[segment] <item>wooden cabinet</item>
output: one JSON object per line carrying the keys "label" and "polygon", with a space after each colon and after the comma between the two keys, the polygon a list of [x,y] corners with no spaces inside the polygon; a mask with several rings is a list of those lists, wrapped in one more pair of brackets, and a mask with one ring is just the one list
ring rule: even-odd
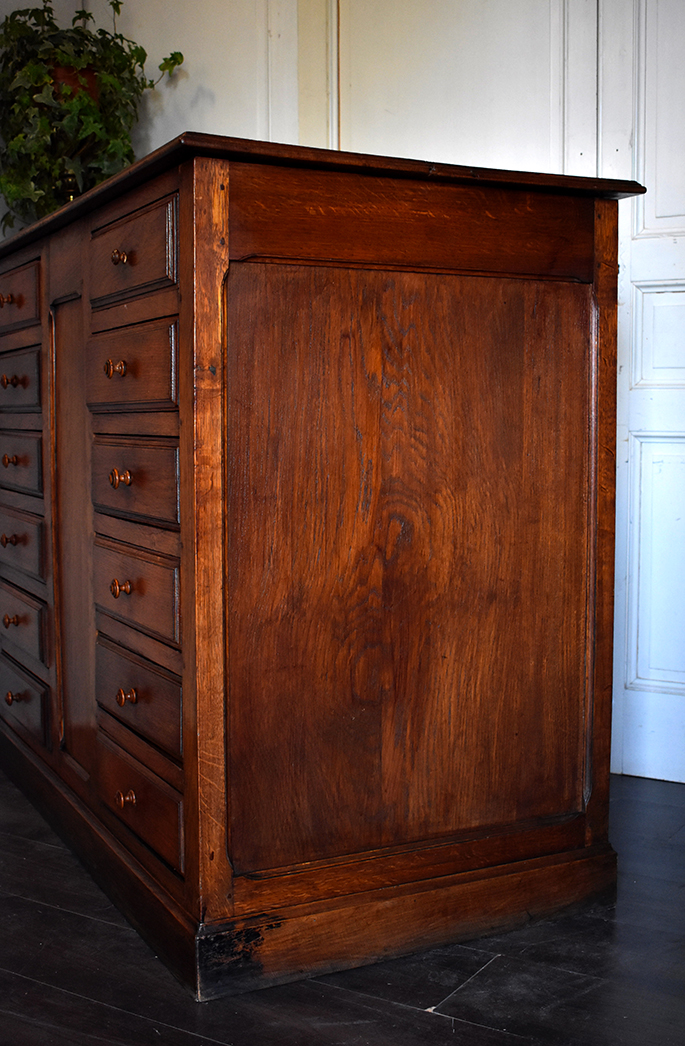
{"label": "wooden cabinet", "polygon": [[616,860],[607,838],[612,612],[616,234],[616,199],[642,190],[636,184],[464,169],[187,134],[0,247],[0,607],[3,764],[49,815],[137,928],[200,999],[374,960],[479,932],[573,902],[613,882]]}

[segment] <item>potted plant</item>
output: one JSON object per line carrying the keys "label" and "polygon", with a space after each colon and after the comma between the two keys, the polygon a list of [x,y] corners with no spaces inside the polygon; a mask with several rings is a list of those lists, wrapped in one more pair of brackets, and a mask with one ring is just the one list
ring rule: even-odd
{"label": "potted plant", "polygon": [[76,11],[70,28],[60,28],[55,19],[51,0],[43,0],[42,7],[15,10],[0,24],[0,190],[9,208],[2,220],[3,231],[14,226],[15,220],[27,223],[48,214],[75,196],[129,165],[134,159],[131,137],[142,95],[183,62],[183,54],[175,51],[159,64],[160,76],[156,81],[147,78],[145,70],[146,50],[117,32],[116,18],[120,13],[123,0],[108,0],[113,13],[113,32],[91,25],[94,16],[84,10]]}

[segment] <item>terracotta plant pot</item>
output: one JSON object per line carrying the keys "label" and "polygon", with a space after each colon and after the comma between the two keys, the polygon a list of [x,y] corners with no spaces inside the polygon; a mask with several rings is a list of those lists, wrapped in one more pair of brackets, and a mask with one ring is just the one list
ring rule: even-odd
{"label": "terracotta plant pot", "polygon": [[[58,88],[63,85],[71,88],[74,95],[84,88],[97,104],[99,93],[97,74],[93,68],[76,69],[72,67],[55,66],[53,70],[53,79]],[[85,85],[80,81],[86,80]]]}

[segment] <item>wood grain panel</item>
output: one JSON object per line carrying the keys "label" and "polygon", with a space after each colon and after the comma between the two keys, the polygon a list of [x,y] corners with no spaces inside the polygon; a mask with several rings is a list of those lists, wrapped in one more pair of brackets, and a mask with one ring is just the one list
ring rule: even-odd
{"label": "wood grain panel", "polygon": [[47,733],[47,712],[49,705],[49,688],[20,666],[2,652],[0,656],[0,717],[18,733],[30,740],[45,744]]}
{"label": "wood grain panel", "polygon": [[14,431],[0,431],[0,486],[39,496],[43,491],[42,437],[40,433],[34,433]]}
{"label": "wood grain panel", "polygon": [[559,193],[546,195],[489,186],[445,186],[428,182],[377,177],[359,178],[337,172],[293,170],[232,163],[230,186],[230,259],[256,257],[332,261],[534,275],[591,282],[593,273],[593,200]]}
{"label": "wood grain panel", "polygon": [[228,283],[228,570],[230,721],[233,812],[231,850],[237,871],[285,865],[401,842],[458,835],[463,831],[581,810],[584,722],[589,405],[587,400],[589,291],[569,284],[255,264],[233,266]]}
{"label": "wood grain panel", "polygon": [[177,217],[178,201],[175,195],[132,213],[124,215],[112,223],[93,231],[90,250],[91,298],[94,306],[107,304],[131,294],[163,289],[177,282]]}
{"label": "wood grain panel", "polygon": [[50,663],[49,650],[46,640],[47,632],[47,608],[44,602],[0,579],[0,622],[3,645],[13,645],[28,656],[48,667]]}
{"label": "wood grain panel", "polygon": [[40,359],[40,345],[31,348],[4,354],[0,358],[0,409],[4,412],[41,410]]}
{"label": "wood grain panel", "polygon": [[[96,606],[108,614],[152,634],[176,643],[180,643],[181,629],[178,560],[148,553],[141,549],[113,542],[106,538],[97,535],[94,547],[94,594]],[[115,582],[122,587],[117,589]]]}
{"label": "wood grain panel", "polygon": [[92,450],[92,494],[94,507],[98,511],[124,517],[153,520],[177,526],[179,522],[178,491],[179,485],[178,445],[167,441],[95,435]]}
{"label": "wood grain panel", "polygon": [[[134,730],[163,749],[175,758],[180,760],[182,748],[181,733],[181,681],[159,666],[99,636],[96,647],[96,696],[99,705]],[[128,695],[128,699],[118,698],[119,690]]]}
{"label": "wood grain panel", "polygon": [[[140,838],[174,869],[183,872],[183,803],[182,796],[169,787],[164,781],[130,756],[124,751],[99,734],[98,741],[98,788],[100,796],[109,808]],[[119,794],[131,797],[123,805],[116,800]]]}
{"label": "wood grain panel", "polygon": [[18,267],[0,275],[0,297],[3,303],[0,309],[0,330],[17,328],[39,322],[40,315],[39,294],[39,280],[40,264],[36,261],[24,266]]}
{"label": "wood grain panel", "polygon": [[177,407],[177,325],[173,319],[163,319],[97,334],[88,342],[86,357],[88,405],[93,410],[123,410],[140,409],[144,407],[158,409]]}
{"label": "wood grain panel", "polygon": [[[229,553],[228,583],[229,693],[232,738],[233,858],[239,868],[306,860],[312,856],[312,839],[319,854],[340,853],[356,838],[361,849],[378,847],[382,838],[380,747],[383,695],[392,683],[383,644],[383,564],[375,533],[381,464],[377,451],[380,435],[381,344],[373,337],[375,301],[360,290],[358,273],[268,266],[234,266],[228,280]],[[262,304],[255,317],[255,293]]]}
{"label": "wood grain panel", "polygon": [[26,574],[37,580],[44,580],[46,571],[44,552],[43,520],[38,517],[0,505],[0,564],[6,569],[16,570]]}

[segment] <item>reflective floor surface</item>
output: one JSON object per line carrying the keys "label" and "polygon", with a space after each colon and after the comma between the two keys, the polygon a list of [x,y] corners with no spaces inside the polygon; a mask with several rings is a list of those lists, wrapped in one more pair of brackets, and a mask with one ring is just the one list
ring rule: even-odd
{"label": "reflective floor surface", "polygon": [[685,785],[626,777],[612,777],[611,840],[619,855],[618,893],[505,933],[450,945],[385,963],[198,1005],[166,970],[17,789],[0,772],[0,1046],[211,1046],[539,1046],[685,1046]]}

